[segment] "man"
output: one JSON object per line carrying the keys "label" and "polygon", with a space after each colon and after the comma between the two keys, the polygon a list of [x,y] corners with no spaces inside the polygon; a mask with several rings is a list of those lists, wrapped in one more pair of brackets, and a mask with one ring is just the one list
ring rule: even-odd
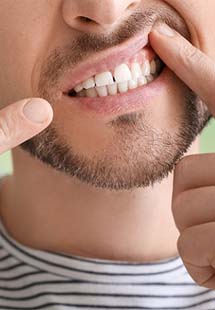
{"label": "man", "polygon": [[215,244],[214,209],[215,159],[214,154],[199,155],[199,135],[208,122],[215,114],[215,37],[214,32],[215,0],[91,0],[87,1],[81,0],[3,0],[0,4],[0,56],[1,75],[0,152],[12,149],[14,174],[1,179],[0,290],[0,309],[211,309],[215,309]]}

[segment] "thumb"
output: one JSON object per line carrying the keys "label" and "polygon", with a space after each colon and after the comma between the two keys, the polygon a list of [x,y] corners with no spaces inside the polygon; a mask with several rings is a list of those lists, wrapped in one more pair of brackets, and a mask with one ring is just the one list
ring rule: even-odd
{"label": "thumb", "polygon": [[31,98],[16,102],[0,110],[0,154],[12,148],[17,146],[27,140],[31,138],[43,130],[51,123],[53,116],[53,111],[51,105],[45,100],[41,98]]}

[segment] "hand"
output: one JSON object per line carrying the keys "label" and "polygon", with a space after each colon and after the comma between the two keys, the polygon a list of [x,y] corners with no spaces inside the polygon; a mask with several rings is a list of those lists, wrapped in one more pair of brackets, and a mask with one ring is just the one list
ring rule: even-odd
{"label": "hand", "polygon": [[[211,289],[215,289],[215,154],[200,154],[187,156],[179,161],[174,172],[174,178],[172,204],[172,209],[175,222],[180,234],[177,244],[179,253],[187,270],[194,281],[200,285]],[[155,28],[150,35],[150,43],[159,56],[176,75],[206,103],[210,112],[215,116],[215,63],[207,56],[191,44],[177,32],[173,30],[173,36],[168,36],[161,33]]]}
{"label": "hand", "polygon": [[[0,110],[0,154],[14,147],[15,147],[39,133],[49,125],[52,119],[53,115],[53,110],[48,102],[40,98],[32,98],[33,100],[28,99],[16,102]],[[29,103],[34,103],[30,107]],[[22,113],[24,110],[27,114]]]}

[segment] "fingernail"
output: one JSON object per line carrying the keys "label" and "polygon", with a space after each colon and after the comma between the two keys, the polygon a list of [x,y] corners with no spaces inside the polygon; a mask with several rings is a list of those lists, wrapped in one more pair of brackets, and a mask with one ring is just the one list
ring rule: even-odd
{"label": "fingernail", "polygon": [[46,121],[49,117],[51,108],[49,103],[46,100],[42,99],[31,99],[31,100],[27,102],[23,109],[23,112],[26,117],[26,118],[35,123],[42,123]]}
{"label": "fingernail", "polygon": [[163,35],[167,36],[172,37],[176,34],[175,33],[167,24],[161,24],[155,27],[156,32],[157,31]]}

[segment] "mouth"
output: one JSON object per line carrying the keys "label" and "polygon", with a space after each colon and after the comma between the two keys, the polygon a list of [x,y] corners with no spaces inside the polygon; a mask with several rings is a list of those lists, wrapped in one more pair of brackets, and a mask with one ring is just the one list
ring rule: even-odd
{"label": "mouth", "polygon": [[68,95],[72,90],[80,90],[77,87],[84,82],[101,73],[106,72],[110,72],[114,73],[115,68],[121,64],[126,63],[134,56],[143,50],[147,51],[147,47],[149,46],[148,38],[149,30],[146,35],[144,35],[134,38],[132,38],[121,44],[108,49],[102,52],[96,53],[92,56],[87,58],[79,65],[74,68],[69,69],[64,76],[62,81],[60,81],[59,86],[60,89],[64,95]]}
{"label": "mouth", "polygon": [[143,49],[126,62],[121,64],[117,66],[112,70],[101,72],[95,75],[88,78],[77,85],[73,88],[68,91],[67,94],[70,97],[86,97],[93,98],[100,97],[115,96],[118,94],[126,93],[129,91],[148,84],[155,80],[161,73],[164,67],[164,64],[159,57],[154,54],[150,47]]}
{"label": "mouth", "polygon": [[[145,35],[138,39],[132,39],[120,46],[115,47],[105,51],[106,52],[96,54],[90,59],[68,72],[67,73],[61,85],[62,99],[66,104],[72,104],[86,111],[102,114],[119,114],[127,111],[139,109],[143,106],[143,101],[150,101],[155,96],[160,96],[158,89],[162,89],[166,86],[164,82],[166,75],[169,71],[159,57],[155,53],[149,43],[148,36],[149,32]],[[141,104],[137,103],[138,100]]]}

